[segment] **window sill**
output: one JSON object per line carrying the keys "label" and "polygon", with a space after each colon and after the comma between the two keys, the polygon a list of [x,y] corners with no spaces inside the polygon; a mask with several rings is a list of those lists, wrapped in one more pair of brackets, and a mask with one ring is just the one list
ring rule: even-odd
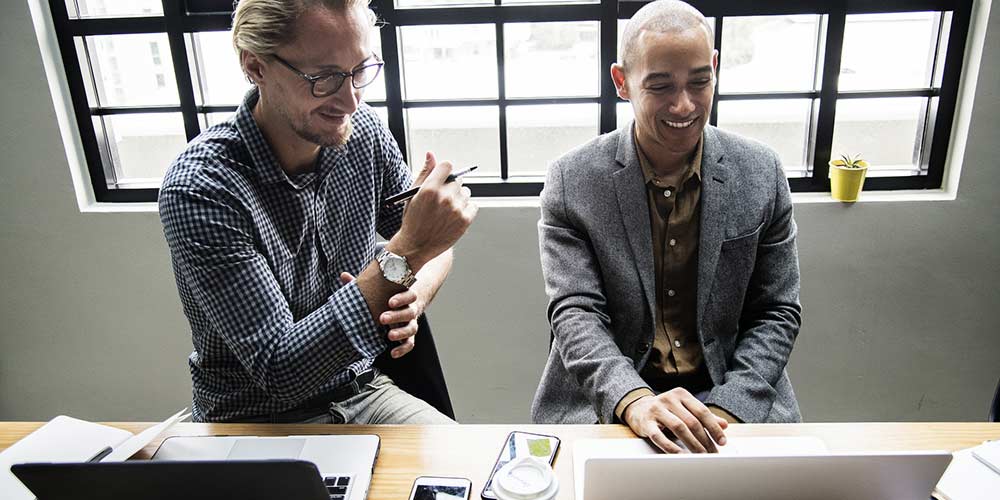
{"label": "window sill", "polygon": [[[886,191],[863,192],[856,203],[907,202],[950,201],[956,200],[956,193],[941,189],[936,190]],[[83,213],[154,213],[158,212],[156,203],[91,203],[81,208]],[[539,197],[490,197],[474,199],[480,208],[539,208]],[[828,193],[792,193],[793,204],[803,204],[843,203],[832,199]]]}

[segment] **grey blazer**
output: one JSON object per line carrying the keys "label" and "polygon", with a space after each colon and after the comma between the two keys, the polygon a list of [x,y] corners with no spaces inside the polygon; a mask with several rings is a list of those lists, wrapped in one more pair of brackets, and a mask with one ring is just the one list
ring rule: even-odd
{"label": "grey blazer", "polygon": [[[654,335],[655,281],[651,231],[646,190],[630,126],[602,136],[565,154],[551,165],[541,197],[540,244],[542,268],[549,303],[547,311],[552,337],[551,350],[532,405],[532,419],[537,423],[613,423],[615,406],[630,390],[648,386],[637,373],[648,360]],[[796,422],[802,418],[785,367],[800,325],[799,274],[796,238],[789,187],[776,153],[766,145],[708,126],[704,133],[698,274],[697,331],[713,386],[706,403],[720,406],[745,422]]]}

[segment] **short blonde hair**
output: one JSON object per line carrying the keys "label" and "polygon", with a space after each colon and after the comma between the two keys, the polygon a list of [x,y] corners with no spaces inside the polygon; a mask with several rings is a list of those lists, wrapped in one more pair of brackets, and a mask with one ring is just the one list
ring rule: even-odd
{"label": "short blonde hair", "polygon": [[242,68],[244,51],[260,55],[273,55],[279,47],[293,38],[293,25],[302,14],[311,8],[321,6],[333,11],[349,11],[353,8],[364,7],[373,27],[376,23],[376,17],[373,11],[368,7],[370,0],[240,0],[233,11],[232,40]]}

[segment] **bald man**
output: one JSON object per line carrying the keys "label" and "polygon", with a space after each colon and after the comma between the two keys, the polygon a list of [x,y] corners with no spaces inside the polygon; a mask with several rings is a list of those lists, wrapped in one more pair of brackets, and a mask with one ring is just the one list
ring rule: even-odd
{"label": "bald man", "polygon": [[610,68],[618,94],[632,104],[635,121],[564,155],[551,165],[541,199],[540,242],[543,273],[549,299],[548,314],[553,343],[531,411],[537,423],[623,423],[667,452],[714,452],[726,442],[725,430],[730,422],[794,422],[802,419],[785,368],[800,326],[799,279],[796,233],[788,184],[776,152],[764,145],[709,126],[718,60],[711,29],[703,14],[681,1],[658,0],[640,9],[624,30],[619,61]]}

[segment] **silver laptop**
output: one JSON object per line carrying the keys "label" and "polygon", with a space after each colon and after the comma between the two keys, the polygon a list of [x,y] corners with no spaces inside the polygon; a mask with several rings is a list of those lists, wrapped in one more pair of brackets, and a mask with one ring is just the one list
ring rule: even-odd
{"label": "silver laptop", "polygon": [[238,460],[296,459],[307,461],[316,465],[330,494],[331,500],[364,500],[367,496],[380,443],[379,437],[375,435],[319,435],[307,436],[259,437],[255,436],[197,437],[178,436],[165,439],[153,457],[153,461]]}
{"label": "silver laptop", "polygon": [[582,482],[578,483],[577,498],[581,500],[660,500],[667,498],[692,500],[705,499],[758,498],[772,500],[839,500],[843,499],[920,500],[928,499],[932,490],[952,459],[952,454],[942,451],[856,453],[845,454],[823,452],[776,455],[765,453],[754,455],[745,448],[739,454],[692,454],[672,455],[644,453],[627,456],[576,456],[581,462]]}

